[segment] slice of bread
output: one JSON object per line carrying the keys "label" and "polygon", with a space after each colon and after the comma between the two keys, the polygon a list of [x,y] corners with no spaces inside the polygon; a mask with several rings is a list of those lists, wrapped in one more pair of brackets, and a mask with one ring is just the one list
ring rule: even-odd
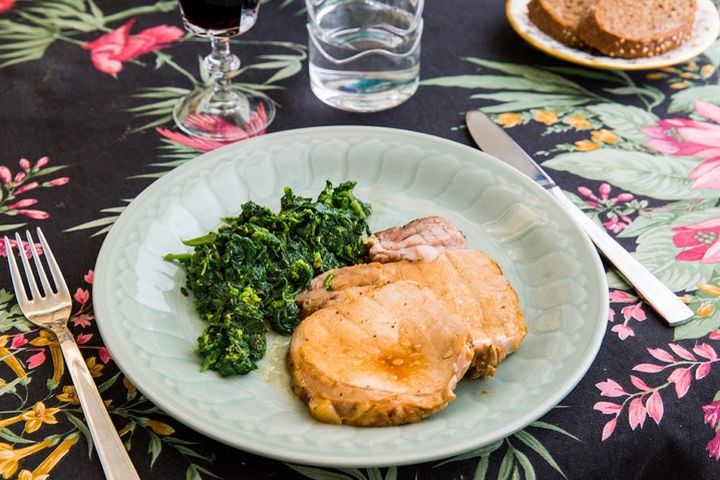
{"label": "slice of bread", "polygon": [[583,47],[584,43],[577,34],[578,26],[583,18],[587,14],[595,0],[531,0],[528,5],[528,14],[531,21],[544,32],[559,41],[571,47],[578,48]]}
{"label": "slice of bread", "polygon": [[650,57],[664,53],[679,46],[688,40],[692,33],[696,8],[696,0],[597,0],[580,23],[577,33],[584,43],[608,56],[626,58]]}

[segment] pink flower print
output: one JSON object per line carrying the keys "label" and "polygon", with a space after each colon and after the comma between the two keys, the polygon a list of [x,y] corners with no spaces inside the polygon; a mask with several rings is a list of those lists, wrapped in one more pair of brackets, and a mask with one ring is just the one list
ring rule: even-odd
{"label": "pink flower print", "polygon": [[617,333],[620,340],[623,341],[632,336],[633,338],[635,335],[633,329],[629,326],[625,324],[618,324],[613,327],[610,331]]}
{"label": "pink flower print", "polygon": [[[702,122],[679,118],[660,120],[657,125],[641,130],[652,139],[645,143],[659,152],[675,155],[697,156],[706,159],[691,172],[690,178],[695,180],[690,188],[720,188],[720,126],[713,123]],[[720,107],[700,100],[694,100],[695,112],[704,117],[716,123],[720,123]]]}
{"label": "pink flower print", "polygon": [[106,364],[111,360],[111,356],[109,352],[106,347],[102,347],[98,349],[98,355],[101,361],[105,364]]}
{"label": "pink flower print", "polygon": [[702,408],[704,415],[704,422],[710,426],[710,427],[715,428],[720,422],[720,401],[714,401],[706,405],[702,406]]}
{"label": "pink flower print", "polygon": [[17,214],[29,217],[29,218],[39,220],[44,220],[50,217],[50,216],[47,212],[39,210],[27,209],[20,209],[16,210]]}
{"label": "pink flower print", "polygon": [[648,347],[647,351],[655,358],[661,361],[668,363],[672,363],[676,360],[671,354],[664,350],[660,348],[653,349]]}
{"label": "pink flower print", "polygon": [[627,306],[622,308],[621,312],[625,320],[635,319],[642,322],[642,321],[646,320],[646,315],[642,307],[642,302],[632,305]]}
{"label": "pink flower print", "polygon": [[682,398],[686,394],[689,389],[691,383],[692,377],[691,368],[678,368],[672,372],[668,378],[668,382],[673,383],[675,388],[676,393],[678,398]]}
{"label": "pink flower print", "polygon": [[84,316],[77,316],[72,319],[73,325],[74,327],[80,326],[81,328],[85,328],[91,325],[88,317]]}
{"label": "pink flower print", "polygon": [[92,333],[87,334],[81,333],[76,336],[76,342],[79,346],[88,342],[92,339],[93,335]]}
{"label": "pink flower print", "polygon": [[24,335],[17,335],[15,336],[14,336],[11,344],[11,348],[15,349],[19,348],[28,343],[28,342]]}
{"label": "pink flower print", "polygon": [[633,303],[637,298],[631,295],[626,292],[619,290],[610,290],[609,295],[610,303]]}
{"label": "pink flower print", "polygon": [[0,13],[6,12],[7,11],[11,9],[14,5],[15,4],[15,0],[0,0]]}
{"label": "pink flower print", "polygon": [[[210,133],[219,133],[235,135],[239,134],[240,137],[238,141],[264,134],[265,130],[262,128],[267,122],[267,115],[265,111],[264,106],[260,103],[258,111],[243,130],[221,118],[210,115],[193,115],[188,118],[188,123],[196,129]],[[207,139],[192,137],[166,129],[157,127],[156,130],[160,135],[173,142],[203,152],[214,150],[234,142],[223,142]]]}
{"label": "pink flower print", "polygon": [[631,222],[629,218],[630,217],[622,216],[623,218],[614,215],[610,216],[610,220],[606,222],[603,222],[603,226],[609,231],[613,233],[619,233],[629,226]]}
{"label": "pink flower print", "polygon": [[43,349],[37,353],[33,355],[28,358],[28,368],[33,369],[41,365],[46,361],[46,357]]}
{"label": "pink flower print", "polygon": [[648,415],[652,418],[658,426],[664,414],[664,406],[662,398],[659,391],[655,390],[648,399],[646,403],[646,407]]}
{"label": "pink flower print", "polygon": [[4,184],[6,185],[12,182],[12,174],[10,170],[5,166],[0,166],[0,181]]}
{"label": "pink flower print", "polygon": [[6,206],[7,210],[13,210],[25,208],[34,205],[38,203],[38,200],[33,198],[26,198],[28,199],[23,199],[19,201]]}
{"label": "pink flower print", "polygon": [[179,40],[185,34],[178,27],[163,25],[147,29],[135,35],[130,35],[129,33],[136,20],[132,19],[123,25],[91,42],[83,44],[84,49],[90,50],[91,61],[97,70],[115,76],[123,69],[123,63],[134,59],[142,55],[165,48],[175,41]]}
{"label": "pink flower print", "polygon": [[611,397],[618,397],[627,395],[624,389],[618,383],[610,379],[605,380],[607,381],[597,383],[596,386],[600,391],[602,396]]}
{"label": "pink flower print", "polygon": [[716,460],[720,460],[720,432],[718,432],[712,440],[707,444],[706,449],[709,453],[709,457]]}
{"label": "pink flower print", "polygon": [[607,423],[603,429],[602,435],[602,439],[600,440],[604,441],[612,435],[617,424],[618,419],[619,418],[615,417]]}
{"label": "pink flower print", "polygon": [[50,187],[54,187],[61,186],[66,184],[70,181],[70,177],[59,177],[48,182],[48,186]]}
{"label": "pink flower print", "polygon": [[78,288],[73,296],[76,301],[82,305],[86,304],[89,301],[90,297],[90,293],[87,289]]}
{"label": "pink flower print", "polygon": [[22,169],[26,172],[27,172],[30,170],[31,166],[30,161],[25,158],[23,158],[19,160],[19,164]]}
{"label": "pink flower print", "polygon": [[49,158],[50,157],[44,156],[39,159],[38,160],[35,165],[34,170],[38,170],[42,168],[48,164],[49,162]]}
{"label": "pink flower print", "polygon": [[93,284],[94,276],[94,270],[90,269],[83,277],[85,282],[89,284]]}
{"label": "pink flower print", "polygon": [[585,198],[584,202],[598,212],[598,215],[604,214],[609,219],[603,223],[606,229],[614,233],[618,233],[622,231],[632,223],[632,219],[619,211],[620,203],[626,203],[634,200],[634,195],[627,193],[622,193],[610,198],[612,187],[606,183],[602,183],[598,188],[598,195],[594,194],[589,188],[582,186],[577,189],[578,193]]}
{"label": "pink flower print", "polygon": [[27,191],[32,190],[38,187],[39,186],[38,182],[31,182],[17,188],[15,191],[15,195],[18,195]]}
{"label": "pink flower print", "polygon": [[[29,243],[22,241],[23,252],[27,258],[31,258],[32,254]],[[0,242],[0,257],[7,257],[7,253],[4,242]],[[35,248],[38,253],[38,255],[42,255],[42,245],[39,243],[35,243]],[[17,242],[13,239],[9,239],[9,243],[12,249],[17,249]]]}
{"label": "pink flower print", "polygon": [[706,264],[720,263],[720,246],[718,243],[718,236],[720,233],[720,217],[685,226],[675,227],[671,229],[675,233],[672,238],[674,245],[678,248],[684,248],[675,258],[682,261],[699,261]]}
{"label": "pink flower print", "polygon": [[207,152],[221,147],[227,145],[226,143],[216,141],[207,139],[192,137],[163,128],[155,128],[158,133],[172,142],[192,148],[201,152]]}
{"label": "pink flower print", "polygon": [[636,397],[630,402],[629,409],[629,421],[631,430],[635,430],[638,426],[642,427],[646,418],[647,412],[646,408],[643,404],[642,397]]}
{"label": "pink flower print", "polygon": [[716,329],[711,332],[708,337],[709,339],[717,341],[720,341],[720,331]]}

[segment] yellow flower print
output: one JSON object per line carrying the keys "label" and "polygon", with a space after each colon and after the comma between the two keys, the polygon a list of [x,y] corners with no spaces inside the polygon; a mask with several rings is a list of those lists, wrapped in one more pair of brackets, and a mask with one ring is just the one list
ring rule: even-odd
{"label": "yellow flower print", "polygon": [[663,73],[659,73],[655,72],[654,73],[650,73],[646,75],[646,78],[649,80],[658,80],[666,77],[667,75]]}
{"label": "yellow flower print", "polygon": [[563,119],[563,123],[571,126],[577,130],[583,130],[592,128],[592,125],[586,117],[579,114],[575,114],[567,118]]}
{"label": "yellow flower print", "polygon": [[1,429],[19,422],[23,420],[23,414],[19,414],[2,420],[0,420],[0,429]]}
{"label": "yellow flower print", "polygon": [[48,424],[54,424],[58,423],[55,414],[61,410],[58,408],[46,408],[43,402],[36,403],[31,411],[26,412],[22,415],[22,419],[26,421],[25,430],[28,434],[37,431],[43,423]]}
{"label": "yellow flower print", "polygon": [[21,471],[18,477],[18,480],[47,480],[51,471],[69,451],[73,445],[77,443],[79,439],[79,433],[73,433],[65,438],[32,472],[25,470]]}
{"label": "yellow flower print", "polygon": [[504,127],[509,128],[516,126],[522,123],[523,118],[520,114],[512,112],[507,113],[503,113],[498,115],[497,122]]}
{"label": "yellow flower print", "polygon": [[684,89],[690,86],[689,85],[687,82],[683,81],[684,82],[676,82],[669,85],[670,88],[675,90]]}
{"label": "yellow flower print", "polygon": [[701,283],[699,284],[698,285],[698,290],[709,295],[716,296],[720,296],[720,286],[715,285],[706,283]]}
{"label": "yellow flower print", "polygon": [[125,387],[126,388],[128,393],[127,394],[128,400],[131,400],[135,398],[137,394],[137,389],[127,377],[124,377],[122,382]]}
{"label": "yellow flower print", "polygon": [[39,336],[29,342],[34,346],[48,346],[50,351],[53,364],[53,375],[51,379],[51,384],[53,388],[58,385],[64,372],[64,362],[61,349],[53,333],[46,330],[41,330]]}
{"label": "yellow flower print", "polygon": [[698,66],[696,62],[692,61],[687,64],[687,69],[692,70],[697,70],[698,68]]}
{"label": "yellow flower print", "polygon": [[54,444],[53,440],[44,440],[33,445],[16,450],[10,445],[6,443],[0,443],[0,473],[4,479],[10,479],[17,471],[19,467],[19,461],[28,456],[38,452]]}
{"label": "yellow flower print", "polygon": [[100,377],[102,375],[103,365],[98,363],[96,358],[97,357],[93,356],[86,359],[86,364],[91,374],[94,378]]}
{"label": "yellow flower print", "polygon": [[706,78],[711,76],[715,71],[715,67],[709,64],[705,65],[704,65],[700,68],[700,72],[702,76]]}
{"label": "yellow flower print", "polygon": [[158,421],[154,420],[147,420],[147,426],[150,427],[153,432],[159,435],[164,436],[171,435],[176,431],[171,426],[163,422]]}
{"label": "yellow flower print", "polygon": [[609,130],[601,129],[602,130],[591,131],[591,139],[597,142],[601,142],[611,144],[619,142],[619,138],[616,134]]}
{"label": "yellow flower print", "polygon": [[704,318],[709,316],[713,314],[715,310],[715,307],[709,304],[705,303],[704,302],[697,310],[696,315],[701,318]]}
{"label": "yellow flower print", "polygon": [[537,121],[543,123],[548,126],[555,124],[559,118],[557,114],[553,112],[545,110],[538,110],[533,113],[533,118]]}
{"label": "yellow flower print", "polygon": [[74,405],[79,405],[79,400],[76,393],[74,386],[63,386],[63,392],[55,396],[59,401]]}
{"label": "yellow flower print", "polygon": [[574,142],[577,151],[583,152],[595,150],[599,148],[600,144],[594,141],[588,140],[582,140]]}
{"label": "yellow flower print", "polygon": [[693,73],[689,72],[684,72],[680,74],[680,77],[687,79],[692,79],[697,78],[697,75]]}

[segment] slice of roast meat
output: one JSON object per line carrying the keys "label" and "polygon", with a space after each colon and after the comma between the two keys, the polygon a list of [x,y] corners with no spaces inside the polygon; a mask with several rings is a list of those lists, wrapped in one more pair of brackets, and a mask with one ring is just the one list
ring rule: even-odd
{"label": "slice of roast meat", "polygon": [[432,261],[446,250],[466,248],[465,239],[461,231],[445,218],[435,216],[416,219],[401,227],[395,227],[375,233],[369,237],[366,245],[369,261],[383,263],[399,261]]}
{"label": "slice of roast meat", "polygon": [[405,280],[414,281],[430,289],[447,308],[465,321],[472,336],[475,353],[468,375],[472,378],[494,375],[496,367],[509,354],[517,350],[527,331],[517,294],[494,261],[478,250],[463,249],[446,251],[432,262],[400,262],[363,264],[329,271],[315,278],[308,289],[296,297],[304,315],[308,315],[317,310],[328,306],[352,302],[369,294],[374,288]]}
{"label": "slice of roast meat", "polygon": [[365,426],[387,426],[416,422],[444,408],[455,398],[454,389],[459,379],[463,377],[473,357],[473,348],[467,323],[448,308],[430,289],[411,281],[399,281],[379,287],[370,287],[365,294],[348,301],[332,304],[317,310],[302,321],[293,334],[288,357],[293,389],[302,401],[306,403],[312,416],[325,423]]}

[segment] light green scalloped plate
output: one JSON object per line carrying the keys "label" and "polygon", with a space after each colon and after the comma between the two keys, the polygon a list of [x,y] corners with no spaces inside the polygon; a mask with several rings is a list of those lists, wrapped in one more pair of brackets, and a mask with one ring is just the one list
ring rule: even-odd
{"label": "light green scalloped plate", "polygon": [[[367,127],[321,127],[277,133],[242,142],[203,155],[157,180],[130,204],[107,237],[98,258],[93,293],[95,310],[102,337],[119,367],[145,395],[167,413],[205,435],[247,451],[292,462],[331,466],[384,466],[420,462],[445,457],[491,443],[531,423],[557,404],[581,379],[595,357],[605,331],[608,301],[605,276],[595,249],[544,190],[503,163],[475,149],[435,137],[401,130]],[[161,260],[164,253],[186,251],[179,239],[197,236],[217,226],[219,217],[235,214],[243,202],[250,200],[277,207],[285,185],[304,195],[316,195],[327,180],[358,180],[357,195],[373,204],[372,228],[393,226],[424,215],[442,215],[464,230],[470,246],[485,251],[496,260],[519,293],[529,332],[523,346],[503,363],[493,379],[460,382],[455,400],[447,409],[419,423],[391,428],[362,428],[326,425],[313,420],[291,392],[285,366],[286,338],[272,337],[270,350],[257,372],[224,380],[213,372],[199,373],[199,360],[192,351],[203,324],[179,289],[184,283],[183,273],[176,265]]]}

